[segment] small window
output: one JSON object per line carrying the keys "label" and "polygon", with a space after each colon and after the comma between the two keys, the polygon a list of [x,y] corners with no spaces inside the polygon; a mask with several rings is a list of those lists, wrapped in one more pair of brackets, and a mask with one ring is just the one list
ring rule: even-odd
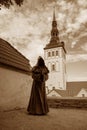
{"label": "small window", "polygon": [[82,94],[82,97],[85,97],[85,94]]}
{"label": "small window", "polygon": [[54,56],[54,51],[52,51],[52,56]]}
{"label": "small window", "polygon": [[51,55],[51,52],[48,52],[48,57],[52,56]]}
{"label": "small window", "polygon": [[55,90],[55,87],[52,87],[53,90]]}
{"label": "small window", "polygon": [[52,71],[53,71],[57,70],[55,68],[55,64],[53,64],[52,67]]}
{"label": "small window", "polygon": [[57,95],[54,94],[51,96],[55,97]]}
{"label": "small window", "polygon": [[53,33],[53,36],[55,36],[55,33]]}
{"label": "small window", "polygon": [[58,56],[58,51],[56,51],[56,56]]}

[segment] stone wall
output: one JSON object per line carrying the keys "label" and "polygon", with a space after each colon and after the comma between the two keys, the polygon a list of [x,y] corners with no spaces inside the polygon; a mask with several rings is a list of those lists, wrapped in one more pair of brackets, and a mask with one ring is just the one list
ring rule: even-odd
{"label": "stone wall", "polygon": [[0,68],[0,110],[14,109],[14,108],[18,109],[16,108],[27,108],[27,107],[29,100],[30,95],[32,84],[32,80],[31,75],[30,75],[16,71],[8,69],[1,67]]}
{"label": "stone wall", "polygon": [[86,108],[87,110],[87,98],[48,98],[48,103],[49,107],[54,108]]}

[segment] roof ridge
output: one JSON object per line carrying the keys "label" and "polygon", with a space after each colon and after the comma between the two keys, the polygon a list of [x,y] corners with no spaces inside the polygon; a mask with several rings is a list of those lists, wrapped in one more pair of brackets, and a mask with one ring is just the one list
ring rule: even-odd
{"label": "roof ridge", "polygon": [[22,54],[22,53],[15,48],[15,47],[5,40],[1,38],[0,39],[1,40],[4,42],[5,42],[13,49],[23,57],[27,60],[29,61],[29,59],[28,59],[23,55]]}
{"label": "roof ridge", "polygon": [[9,43],[7,41],[0,38],[0,58],[1,58],[0,62],[6,66],[8,65],[18,69],[21,69],[25,71],[30,71],[30,68],[31,66],[28,59],[24,56],[15,48]]}

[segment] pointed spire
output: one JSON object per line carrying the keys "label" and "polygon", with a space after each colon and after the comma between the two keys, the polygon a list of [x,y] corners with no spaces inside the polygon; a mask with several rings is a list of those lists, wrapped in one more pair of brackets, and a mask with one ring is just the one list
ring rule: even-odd
{"label": "pointed spire", "polygon": [[57,28],[57,23],[55,15],[55,7],[54,5],[53,14],[53,19],[52,24],[51,37],[50,43],[53,44],[58,44],[59,42],[59,32]]}
{"label": "pointed spire", "polygon": [[63,48],[65,52],[64,43],[62,42],[60,42],[59,35],[59,31],[57,27],[57,23],[55,13],[55,6],[54,4],[53,13],[53,18],[52,23],[51,36],[50,41],[46,46],[44,49],[48,49],[58,47],[63,47]]}
{"label": "pointed spire", "polygon": [[55,7],[54,5],[53,17],[53,21],[56,21],[55,14]]}
{"label": "pointed spire", "polygon": [[55,5],[53,8],[53,18],[52,25],[53,29],[55,27],[57,27],[57,23],[55,13]]}

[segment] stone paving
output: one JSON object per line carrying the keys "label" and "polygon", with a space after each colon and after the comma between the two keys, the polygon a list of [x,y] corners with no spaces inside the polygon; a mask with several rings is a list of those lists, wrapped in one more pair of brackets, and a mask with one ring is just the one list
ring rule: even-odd
{"label": "stone paving", "polygon": [[54,109],[50,108],[50,113],[49,111],[48,115],[44,116],[33,116],[28,114],[26,110],[26,109],[13,110],[9,111],[4,111],[0,112],[0,130],[87,130],[87,110],[73,109]]}

